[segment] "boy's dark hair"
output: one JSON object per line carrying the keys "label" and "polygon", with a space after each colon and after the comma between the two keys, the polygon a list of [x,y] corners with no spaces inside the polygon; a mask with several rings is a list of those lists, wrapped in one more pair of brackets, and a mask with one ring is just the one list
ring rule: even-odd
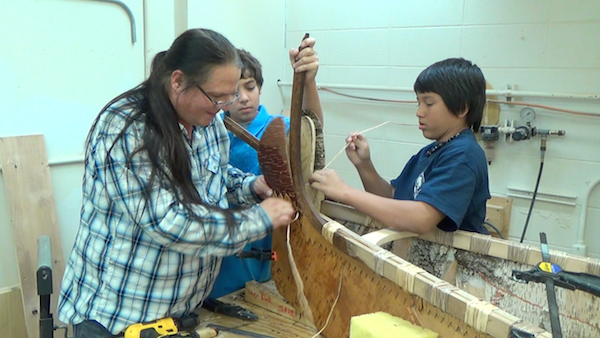
{"label": "boy's dark hair", "polygon": [[262,74],[262,67],[259,61],[247,51],[242,49],[238,49],[238,54],[240,58],[242,63],[241,74],[241,78],[254,78],[259,88],[263,88],[262,87],[264,80]]}
{"label": "boy's dark hair", "polygon": [[445,60],[434,63],[421,72],[415,82],[413,90],[417,93],[435,93],[441,96],[444,102],[450,111],[457,116],[467,109],[466,120],[469,126],[474,132],[478,132],[481,123],[486,97],[485,93],[486,89],[486,82],[483,74],[480,68],[471,62],[462,58],[450,58]]}

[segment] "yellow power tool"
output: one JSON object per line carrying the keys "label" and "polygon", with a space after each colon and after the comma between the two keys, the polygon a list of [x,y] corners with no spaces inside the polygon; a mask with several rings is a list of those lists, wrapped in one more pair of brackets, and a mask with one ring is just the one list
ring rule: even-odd
{"label": "yellow power tool", "polygon": [[[181,328],[192,328],[196,326],[198,322],[188,323],[182,322],[181,320],[168,317],[152,321],[130,325],[125,331],[124,338],[178,338],[182,337],[199,338],[208,338],[215,337],[218,332],[214,329],[207,329],[196,332],[192,331],[193,332],[182,331]],[[198,319],[190,319],[191,321]]]}

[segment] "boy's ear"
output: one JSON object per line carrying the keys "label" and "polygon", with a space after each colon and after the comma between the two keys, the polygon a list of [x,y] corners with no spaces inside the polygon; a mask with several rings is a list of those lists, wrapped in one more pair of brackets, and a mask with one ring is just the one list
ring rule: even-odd
{"label": "boy's ear", "polygon": [[262,88],[263,87],[259,86],[259,95],[263,94],[262,93]]}
{"label": "boy's ear", "polygon": [[465,117],[469,111],[469,106],[466,106],[464,111],[458,114],[458,117],[461,118]]}

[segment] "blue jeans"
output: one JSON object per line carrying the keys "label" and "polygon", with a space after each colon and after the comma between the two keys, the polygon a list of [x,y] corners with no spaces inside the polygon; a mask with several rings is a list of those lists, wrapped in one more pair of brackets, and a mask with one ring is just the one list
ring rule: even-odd
{"label": "blue jeans", "polygon": [[112,335],[109,331],[96,321],[88,320],[74,326],[74,338],[108,338],[123,337],[123,335]]}

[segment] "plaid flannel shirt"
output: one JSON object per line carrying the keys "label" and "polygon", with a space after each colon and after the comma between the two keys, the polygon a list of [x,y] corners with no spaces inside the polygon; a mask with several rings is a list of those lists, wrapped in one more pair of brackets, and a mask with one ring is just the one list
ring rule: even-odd
{"label": "plaid flannel shirt", "polygon": [[191,166],[192,181],[201,197],[207,204],[226,209],[230,202],[250,208],[233,212],[238,230],[231,236],[227,230],[225,216],[222,211],[194,205],[192,210],[202,221],[194,220],[177,200],[166,182],[157,180],[150,188],[148,201],[143,190],[149,182],[151,165],[145,152],[138,152],[128,166],[125,159],[140,145],[144,127],[143,122],[134,122],[117,142],[108,156],[108,151],[125,124],[126,117],[133,111],[121,108],[125,99],[108,107],[101,115],[87,147],[83,185],[83,201],[79,228],[61,286],[59,302],[59,319],[66,323],[77,324],[85,320],[96,320],[114,334],[121,332],[129,325],[170,316],[182,316],[195,310],[209,293],[219,270],[222,257],[231,255],[243,249],[245,244],[265,237],[272,229],[272,223],[264,210],[256,204],[259,200],[251,188],[255,178],[228,165],[229,139],[221,118],[217,117],[206,127],[195,127],[190,140],[182,126],[182,137],[186,138]]}

